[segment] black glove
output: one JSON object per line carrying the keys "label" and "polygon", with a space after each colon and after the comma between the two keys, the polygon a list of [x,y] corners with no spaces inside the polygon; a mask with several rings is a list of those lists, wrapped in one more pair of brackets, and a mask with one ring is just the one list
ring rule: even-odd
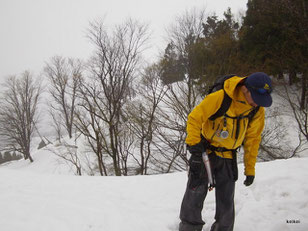
{"label": "black glove", "polygon": [[196,155],[192,154],[189,160],[189,163],[190,171],[193,175],[198,176],[200,175],[201,167],[203,164],[202,156],[200,155]]}
{"label": "black glove", "polygon": [[208,145],[208,142],[203,139],[198,144],[192,145],[187,145],[187,148],[192,155],[195,154],[193,155],[198,155],[202,156],[202,152],[205,152]]}
{"label": "black glove", "polygon": [[244,182],[244,185],[249,186],[253,183],[255,176],[248,175],[247,177],[246,175],[246,178]]}
{"label": "black glove", "polygon": [[190,160],[189,158],[189,163],[190,181],[189,185],[192,190],[201,184],[201,171],[203,164],[203,163],[201,155],[198,155],[192,154]]}
{"label": "black glove", "polygon": [[206,141],[205,143],[203,139],[201,142],[195,145],[189,146],[191,145],[187,145],[187,148],[191,154],[191,158],[189,159],[190,173],[190,182],[189,186],[193,189],[200,185],[202,182],[202,180],[201,171],[204,166],[202,158],[202,154],[206,149]]}

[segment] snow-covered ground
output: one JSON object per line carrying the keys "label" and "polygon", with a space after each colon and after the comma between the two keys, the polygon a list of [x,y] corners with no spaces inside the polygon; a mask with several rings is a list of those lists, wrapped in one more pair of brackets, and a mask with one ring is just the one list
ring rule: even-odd
{"label": "snow-covered ground", "polygon": [[[66,165],[59,165],[55,156],[45,150],[35,153],[35,162],[31,164],[23,160],[13,162],[0,167],[0,231],[7,231],[112,231],[164,231],[177,230],[179,210],[186,183],[187,177],[186,172],[161,175],[120,177],[80,176],[72,176]],[[307,172],[308,158],[295,158],[287,160],[280,160],[263,163],[257,163],[255,184],[246,188],[242,183],[244,179],[243,173],[243,164],[239,165],[240,176],[236,188],[236,216],[235,231],[275,231],[294,230],[303,231],[308,230],[308,170]],[[214,192],[209,192],[204,207],[203,216],[206,222],[204,230],[209,230],[214,216],[215,207]]]}

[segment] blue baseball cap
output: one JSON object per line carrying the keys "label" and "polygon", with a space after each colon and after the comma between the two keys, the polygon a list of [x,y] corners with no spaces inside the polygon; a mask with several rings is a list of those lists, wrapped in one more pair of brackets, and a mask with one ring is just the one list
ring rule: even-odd
{"label": "blue baseball cap", "polygon": [[245,81],[245,85],[250,92],[253,100],[258,106],[266,107],[270,107],[272,104],[272,99],[271,95],[272,89],[272,83],[270,77],[266,74],[262,72],[257,72],[248,76]]}

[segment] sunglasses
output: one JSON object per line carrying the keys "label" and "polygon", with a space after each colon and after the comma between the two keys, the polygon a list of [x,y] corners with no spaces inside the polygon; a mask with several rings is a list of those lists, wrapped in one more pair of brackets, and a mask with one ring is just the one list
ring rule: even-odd
{"label": "sunglasses", "polygon": [[260,94],[266,94],[266,93],[270,94],[272,92],[272,88],[270,87],[266,84],[264,88],[259,88],[249,85],[247,85],[247,87],[253,89],[253,90],[258,92]]}

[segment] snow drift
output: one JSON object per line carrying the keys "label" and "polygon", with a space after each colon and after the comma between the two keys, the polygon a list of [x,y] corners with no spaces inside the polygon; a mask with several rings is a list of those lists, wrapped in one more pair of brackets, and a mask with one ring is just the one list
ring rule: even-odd
{"label": "snow drift", "polygon": [[[2,231],[14,231],[18,230],[29,231],[147,231],[162,231],[177,230],[179,221],[179,211],[186,184],[187,176],[186,172],[161,175],[120,177],[81,176],[72,176],[69,168],[65,165],[59,165],[55,156],[47,152],[37,152],[36,161],[31,164],[21,160],[0,167],[0,226]],[[236,212],[235,231],[257,231],[262,230],[271,231],[296,230],[300,231],[308,230],[308,187],[307,183],[308,173],[307,169],[308,158],[295,158],[287,160],[278,160],[270,162],[256,163],[256,178],[254,184],[248,188],[244,186],[243,164],[239,164],[239,180],[237,181],[235,198]],[[204,206],[203,217],[206,222],[204,230],[209,230],[214,219],[215,205],[214,192],[209,192]]]}

